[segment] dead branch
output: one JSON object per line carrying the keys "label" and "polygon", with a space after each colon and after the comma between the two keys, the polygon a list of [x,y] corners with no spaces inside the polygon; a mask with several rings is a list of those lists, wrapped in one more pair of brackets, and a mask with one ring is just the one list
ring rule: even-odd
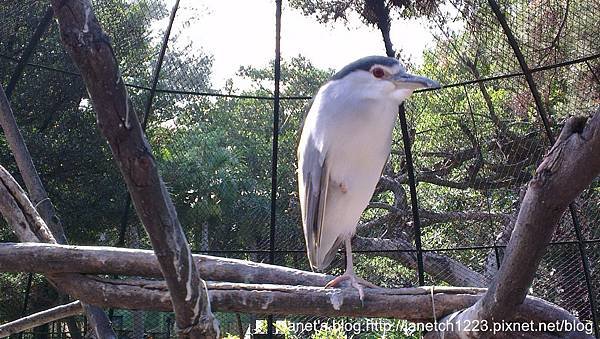
{"label": "dead branch", "polygon": [[[158,278],[162,277],[156,257],[152,251],[120,248],[89,246],[71,246],[25,243],[9,244],[11,243],[0,244],[0,271],[11,272],[64,273],[105,274],[150,277]],[[328,275],[242,260],[194,254],[193,258],[201,275],[208,280],[217,281],[315,286],[323,286],[334,277]],[[455,260],[446,256],[431,252],[424,252],[425,271],[429,274],[455,286],[470,286],[481,287],[487,285],[487,280],[481,275]],[[399,249],[398,252],[379,252],[372,255],[389,257],[410,268],[416,269],[416,260],[414,248],[408,241],[358,237],[353,241],[360,249],[379,250]]]}
{"label": "dead branch", "polygon": [[[137,249],[91,246],[72,246],[32,243],[1,243],[0,248],[0,272],[29,272],[58,274],[63,273],[103,274],[163,278],[154,251]],[[202,276],[209,280],[235,282],[251,283],[316,286],[323,286],[334,277],[331,276],[284,267],[242,260],[194,254],[193,258]]]}
{"label": "dead branch", "polygon": [[[419,288],[392,290],[379,289],[369,290],[363,306],[354,289],[327,289],[311,287],[271,285],[257,285],[226,283],[209,283],[211,301],[215,306],[215,310],[231,312],[247,312],[265,314],[298,314],[330,316],[354,316],[393,317],[404,318],[414,321],[432,321],[431,289]],[[68,278],[61,288],[68,293],[89,303],[107,307],[169,311],[173,308],[165,282],[136,280],[110,280],[70,273],[64,273]],[[437,318],[461,308],[467,307],[476,301],[484,290],[475,288],[435,287],[433,291]],[[576,321],[566,311],[540,300],[529,298],[519,310],[523,320],[546,321],[561,319]],[[72,249],[71,253],[77,254],[79,247],[71,246],[36,244],[12,244],[13,249],[26,248],[30,250],[37,248],[49,252],[59,249]],[[318,277],[315,282],[321,284],[326,276],[305,272],[305,277]],[[127,249],[116,250],[137,253],[145,251]],[[112,257],[106,265],[111,266],[116,258]],[[47,265],[54,264],[49,256]],[[297,271],[289,276],[301,276]]]}
{"label": "dead branch", "polygon": [[63,228],[38,174],[30,154],[18,127],[7,98],[0,85],[0,123],[7,141],[12,152],[24,182],[31,197],[32,202],[36,205],[36,208],[56,239],[58,243],[66,244],[66,239]]}
{"label": "dead branch", "polygon": [[[535,272],[562,215],[568,206],[600,173],[600,157],[597,152],[600,148],[600,110],[590,119],[579,117],[572,117],[566,123],[557,141],[547,154],[537,169],[533,180],[531,180],[521,206],[514,229],[508,245],[503,263],[491,286],[482,299],[472,306],[451,316],[448,320],[458,324],[476,320],[484,320],[490,323],[497,322],[510,318],[514,313],[515,308],[523,303],[533,280]],[[473,332],[445,334],[449,336],[468,338],[485,337],[490,333]]]}
{"label": "dead branch", "polygon": [[[45,223],[35,209],[22,189],[10,174],[0,165],[0,211],[5,219],[13,229],[21,241],[25,241],[44,242],[56,245],[56,241]],[[107,339],[116,338],[116,334],[113,331],[106,315],[100,308],[91,305],[83,304],[84,308],[91,326],[96,333]],[[64,274],[60,275],[50,274],[46,276],[50,283],[59,287],[59,290],[65,286],[77,285],[76,280],[86,279],[77,274]]]}
{"label": "dead branch", "polygon": [[[481,287],[486,286],[488,282],[484,276],[472,270],[461,263],[449,257],[432,252],[423,252],[423,258],[424,268],[425,272],[454,286],[466,286]],[[399,238],[392,239],[378,238],[368,238],[357,236],[353,239],[353,244],[356,248],[373,250],[374,251],[381,250],[386,252],[373,253],[369,255],[385,256],[397,260],[405,266],[413,269],[417,268],[416,248],[410,242]],[[393,252],[389,250],[399,250]]]}
{"label": "dead branch", "polygon": [[53,308],[32,314],[26,317],[0,325],[0,338],[8,337],[13,334],[19,333],[32,328],[48,323],[72,316],[84,313],[81,302],[79,301],[75,301],[68,304],[57,306]]}
{"label": "dead branch", "polygon": [[[469,306],[476,302],[486,290],[477,288],[436,287],[426,287],[391,289],[366,289],[362,303],[355,289],[327,289],[320,287],[271,285],[264,284],[258,285],[234,283],[208,283],[209,295],[215,311],[261,314],[300,315],[312,315],[330,317],[350,316],[355,317],[389,317],[408,320],[414,322],[430,322],[452,312]],[[98,278],[84,280],[80,286],[68,291],[82,300],[107,307],[134,309],[168,311],[172,309],[168,291],[164,282],[156,281],[110,280]],[[511,320],[519,321],[548,322],[561,320],[578,323],[577,319],[566,311],[552,304],[537,298],[528,297],[525,302],[517,307],[515,316]]]}
{"label": "dead branch", "polygon": [[[440,223],[444,223],[456,221],[464,222],[465,221],[479,221],[494,220],[503,222],[507,222],[510,218],[510,214],[498,213],[493,213],[474,211],[458,211],[436,212],[420,209],[420,215],[423,220],[421,222],[421,226],[428,226]],[[380,202],[370,202],[367,207],[373,209],[383,209],[388,211],[392,216],[399,217],[405,216],[406,212],[396,207],[386,203]],[[389,221],[389,218],[381,220],[377,223],[370,224],[371,227],[376,224]],[[366,224],[365,224],[360,227],[364,228]]]}
{"label": "dead branch", "polygon": [[138,215],[148,233],[171,294],[178,330],[180,337],[201,338],[218,338],[218,322],[211,312],[209,300],[202,288],[203,284],[193,263],[191,253],[183,230],[177,218],[176,211],[165,186],[159,174],[149,145],[127,94],[109,38],[102,30],[89,0],[51,0],[59,24],[61,37],[63,44],[81,73],[97,116],[98,124],[111,149],[131,196]]}
{"label": "dead branch", "polygon": [[[235,283],[207,283],[212,304],[217,311],[263,314],[287,314],[331,316],[345,316],[392,317],[422,322],[433,321],[431,287],[396,289],[367,289],[363,305],[354,289],[325,289],[320,287]],[[161,281],[137,280],[109,280],[91,276],[87,277],[72,274],[69,285],[62,289],[84,301],[106,307],[147,310],[172,311],[172,306],[166,284]],[[469,306],[477,301],[485,290],[478,288],[433,287],[433,296],[437,319],[458,310]],[[519,307],[515,319],[538,322],[559,320],[576,321],[569,313],[551,304],[537,298],[528,298],[526,302]],[[38,259],[48,259],[46,266],[57,265],[56,268],[64,268],[63,263],[53,261],[53,257],[58,253],[74,255],[74,262],[94,258],[89,255],[84,255],[87,251],[85,247],[38,244],[10,244],[3,248],[1,255],[11,248],[23,255],[38,249],[52,254],[39,256]],[[290,277],[305,277],[304,283],[322,284],[326,276],[303,271],[292,270]],[[116,254],[124,254],[128,258],[130,252],[137,254],[148,253],[135,258],[143,259],[151,257],[149,251],[125,249],[114,249]],[[259,266],[254,269],[261,272],[271,265],[254,264]],[[93,272],[94,262],[88,266],[80,265],[75,268],[86,268]],[[106,264],[110,268],[116,259],[113,255]],[[103,250],[96,248],[89,248],[90,252]],[[34,264],[32,260],[27,262],[26,267]],[[253,272],[247,265],[243,270]],[[214,265],[216,273],[220,265]],[[153,272],[158,273],[156,267]]]}

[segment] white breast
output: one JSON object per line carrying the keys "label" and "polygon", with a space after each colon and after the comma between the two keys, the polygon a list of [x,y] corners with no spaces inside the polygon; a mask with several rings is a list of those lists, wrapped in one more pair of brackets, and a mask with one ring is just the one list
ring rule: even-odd
{"label": "white breast", "polygon": [[[354,92],[338,82],[332,82],[322,88],[317,95],[307,119],[305,128],[310,128],[316,141],[326,158],[330,171],[329,193],[327,197],[321,240],[321,247],[332,246],[338,236],[345,235],[349,237],[354,234],[357,224],[373,193],[390,151],[392,132],[397,114],[398,106],[396,102],[384,97],[374,97]],[[327,250],[318,252],[325,254]]]}

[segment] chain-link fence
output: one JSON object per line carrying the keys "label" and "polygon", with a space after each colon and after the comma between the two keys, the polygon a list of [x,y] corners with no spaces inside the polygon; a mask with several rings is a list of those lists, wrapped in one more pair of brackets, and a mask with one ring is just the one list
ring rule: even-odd
{"label": "chain-link fence", "polygon": [[[383,287],[418,286],[420,273],[426,285],[486,286],[497,272],[516,217],[522,193],[540,161],[569,115],[588,115],[600,105],[600,4],[597,0],[483,1],[450,0],[435,2],[435,9],[419,19],[433,33],[433,42],[414,71],[442,82],[443,88],[415,93],[406,104],[419,210],[418,224],[412,216],[406,155],[399,128],[394,133],[392,153],[381,180],[353,243],[357,274]],[[286,37],[296,34],[286,29],[286,12],[297,11],[284,1],[283,15],[275,10],[282,2],[269,3],[273,10],[246,16],[234,15],[241,5],[232,1],[229,9],[218,12],[192,0],[97,0],[92,3],[101,24],[111,39],[129,95],[146,127],[146,132],[194,252],[309,269],[301,227],[296,178],[296,148],[302,116],[312,94],[333,72],[319,69],[303,56],[291,58],[285,54]],[[0,78],[48,192],[61,215],[71,243],[149,248],[149,242],[137,219],[108,150],[96,128],[94,113],[78,72],[61,45],[57,26],[46,1],[5,1],[0,4]],[[539,268],[530,293],[553,302],[598,327],[600,284],[600,241],[598,180],[569,206]],[[12,320],[60,303],[60,297],[40,275],[1,273],[0,282],[0,323]],[[239,83],[228,81],[215,90],[211,78],[212,65],[219,62],[207,47],[194,43],[194,34],[222,34],[234,46],[274,46],[278,40],[283,47],[264,61],[264,67],[243,67],[238,73]],[[345,333],[303,333],[296,325],[332,319],[297,316],[267,318],[259,315],[218,313],[223,332],[233,337],[267,332],[269,322],[285,337],[341,337]],[[122,338],[174,338],[172,313],[108,310],[115,329]],[[17,337],[64,338],[70,333],[67,322],[56,322]],[[283,35],[247,36],[243,27],[260,21],[272,23],[274,32],[281,28]],[[0,142],[0,162],[14,174],[18,173],[4,139]],[[193,29],[202,19],[220,23],[210,32]],[[327,273],[343,273],[344,260],[340,252]],[[0,241],[16,241],[6,227],[0,230]],[[360,333],[359,337],[378,338],[384,334],[374,331]],[[84,317],[75,320],[80,331],[86,330]],[[301,43],[309,44],[319,37],[311,36]],[[237,58],[244,59],[244,48],[238,49]],[[415,245],[415,234],[420,234],[421,246]],[[395,1],[383,1],[392,9]]]}

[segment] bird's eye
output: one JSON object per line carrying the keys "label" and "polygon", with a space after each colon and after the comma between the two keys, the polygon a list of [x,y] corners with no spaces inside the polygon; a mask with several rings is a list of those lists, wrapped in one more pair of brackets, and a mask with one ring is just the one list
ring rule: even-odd
{"label": "bird's eye", "polygon": [[385,71],[381,68],[377,67],[372,70],[372,74],[377,78],[381,78],[385,75]]}

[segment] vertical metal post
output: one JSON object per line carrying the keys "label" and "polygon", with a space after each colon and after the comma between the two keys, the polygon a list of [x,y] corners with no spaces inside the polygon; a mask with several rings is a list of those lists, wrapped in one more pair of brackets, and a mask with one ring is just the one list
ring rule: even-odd
{"label": "vertical metal post", "polygon": [[494,243],[494,247],[495,257],[498,271],[500,269],[501,263],[500,257],[499,254],[499,250],[497,245],[495,241]]}
{"label": "vertical metal post", "polygon": [[[524,74],[530,90],[533,96],[536,108],[542,120],[546,134],[551,144],[555,144],[555,139],[552,133],[545,108],[530,69],[527,64],[518,43],[509,26],[505,16],[502,12],[498,3],[494,0],[487,0],[490,6],[501,26]],[[598,323],[598,318],[596,312],[596,301],[591,282],[589,262],[585,251],[584,244],[576,211],[573,202],[569,206],[569,211],[573,221],[574,230],[577,240],[578,248],[581,258],[584,270],[584,277],[586,282],[590,304],[592,319],[594,326],[594,332],[597,338],[599,334]]]}
{"label": "vertical metal post", "polygon": [[399,116],[402,133],[404,148],[406,159],[406,169],[407,171],[409,184],[411,201],[411,206],[414,228],[415,244],[417,259],[417,267],[418,281],[420,286],[424,286],[424,270],[421,237],[421,232],[420,221],[416,188],[416,179],[415,179],[411,148],[412,148],[406,117],[405,107],[403,103],[399,107]]}
{"label": "vertical metal post", "polygon": [[25,317],[27,311],[30,292],[32,285],[33,273],[28,273],[28,275],[25,293],[24,292],[24,297],[23,306],[21,314],[21,318]]}
{"label": "vertical metal post", "polygon": [[[24,292],[24,297],[23,306],[21,314],[21,318],[23,318],[27,315],[27,311],[30,294],[32,285],[33,273],[28,273],[28,275],[25,293]],[[19,333],[19,338],[22,338],[22,333]]]}
{"label": "vertical metal post", "polygon": [[[275,21],[275,49],[274,72],[274,89],[273,112],[272,158],[271,179],[271,217],[270,221],[269,250],[269,263],[275,264],[275,241],[276,219],[277,185],[278,142],[279,130],[280,100],[281,61],[280,43],[281,33],[281,22],[282,0],[276,0]],[[273,338],[274,333],[273,316],[268,315],[267,333],[269,338]]]}

